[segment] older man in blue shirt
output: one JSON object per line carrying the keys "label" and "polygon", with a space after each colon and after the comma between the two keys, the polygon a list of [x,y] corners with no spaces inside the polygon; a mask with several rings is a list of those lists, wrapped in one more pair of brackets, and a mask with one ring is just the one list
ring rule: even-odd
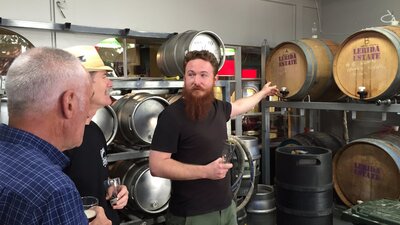
{"label": "older man in blue shirt", "polygon": [[[6,91],[8,99],[9,125],[0,124],[0,223],[9,225],[20,224],[69,224],[73,225],[88,224],[79,194],[71,180],[61,171],[68,163],[68,159],[61,151],[80,145],[83,137],[84,124],[88,117],[89,99],[92,93],[89,77],[87,73],[76,58],[63,50],[47,48],[32,48],[15,59],[7,74]],[[96,208],[97,216],[90,224],[112,224],[105,216],[102,207]]]}

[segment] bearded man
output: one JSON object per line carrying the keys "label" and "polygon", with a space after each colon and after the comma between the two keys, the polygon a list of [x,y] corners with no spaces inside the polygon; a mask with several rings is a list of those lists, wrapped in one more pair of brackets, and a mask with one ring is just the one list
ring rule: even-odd
{"label": "bearded man", "polygon": [[184,62],[184,84],[182,97],[160,113],[152,141],[149,159],[151,175],[171,179],[172,183],[172,189],[166,221],[167,225],[177,225],[184,224],[201,225],[210,224],[237,225],[236,208],[230,187],[229,169],[234,165],[224,162],[221,156],[224,142],[227,138],[227,128],[226,124],[229,119],[246,112],[250,110],[264,98],[277,93],[278,89],[268,83],[257,93],[249,97],[239,99],[232,103],[218,100],[214,98],[213,91],[218,70],[218,61],[212,53],[204,51],[193,51],[186,54]]}

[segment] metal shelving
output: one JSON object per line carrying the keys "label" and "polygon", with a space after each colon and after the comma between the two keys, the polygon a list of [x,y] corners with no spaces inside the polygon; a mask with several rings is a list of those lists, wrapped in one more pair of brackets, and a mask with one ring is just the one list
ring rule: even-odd
{"label": "metal shelving", "polygon": [[331,110],[350,111],[358,111],[377,112],[381,112],[385,113],[387,112],[400,113],[400,104],[380,105],[373,103],[353,103],[331,102],[296,102],[274,101],[266,101],[266,107],[292,108],[305,109]]}
{"label": "metal shelving", "polygon": [[[77,25],[67,22],[63,24],[59,23],[52,23],[28,21],[8,19],[0,17],[0,27],[33,29],[44,30],[55,32],[78,33],[92,34],[109,35],[117,37],[128,38],[133,38],[144,43],[161,43],[176,33],[162,33],[135,31],[128,28],[121,29],[94,27]],[[112,77],[113,89],[128,90],[165,89],[178,89],[183,87],[183,80],[176,79],[176,77]],[[235,91],[238,97],[242,97],[241,68],[241,47],[238,46],[233,47],[236,53],[235,56],[235,80],[219,80],[216,82],[216,86],[223,87],[227,102],[230,101],[231,85],[235,85]],[[130,159],[141,157],[147,157],[146,151],[139,151],[133,148],[131,150],[128,146],[126,150],[120,153],[113,153],[108,156],[110,161]],[[242,132],[241,122],[242,116],[238,116],[235,120],[237,132],[236,133],[241,134]],[[0,81],[0,96],[4,94],[5,76]],[[229,132],[231,130],[229,122],[228,128]]]}
{"label": "metal shelving", "polygon": [[[15,20],[3,18],[0,17],[0,27],[18,28],[35,29],[53,32],[77,33],[92,34],[108,35],[116,37],[122,37],[126,42],[126,38],[133,38],[140,41],[140,43],[161,43],[176,33],[165,33],[143,32],[131,30],[130,28],[118,29],[83,26],[72,24],[67,22],[63,24],[57,23],[51,23]],[[111,78],[113,84],[113,88],[117,90],[135,90],[158,89],[178,89],[182,88],[184,83],[181,78],[167,77],[128,77],[119,77]],[[222,87],[226,101],[230,101],[230,94],[233,86],[238,99],[243,96],[242,91],[242,78],[241,80],[242,63],[241,46],[235,46],[235,76],[235,80],[217,80],[216,86]],[[108,154],[108,161],[113,162],[132,159],[149,157],[149,145],[145,148],[137,148],[134,146],[125,146],[114,143],[109,146],[119,152]],[[236,135],[242,135],[242,123],[243,115],[235,117]],[[144,221],[139,218],[124,224],[145,224],[143,223],[156,224],[155,220]],[[0,98],[4,93],[5,77],[1,77],[0,84]],[[230,122],[228,122],[228,131],[231,132]],[[126,65],[126,57],[124,57],[124,65]],[[253,114],[248,115],[253,117]]]}
{"label": "metal shelving", "polygon": [[[184,80],[177,80],[176,77],[114,77],[109,79],[111,79],[113,83],[113,89],[120,90],[136,90],[157,89],[178,89],[182,88],[184,84]],[[217,80],[215,86],[222,87],[224,96],[226,101],[230,101],[230,94],[233,88],[239,97],[243,96],[242,92],[241,67],[241,47],[234,47],[236,52],[235,59],[238,58],[238,60],[235,60],[235,80]],[[111,161],[125,160],[148,156],[148,151],[144,150],[138,150],[132,147],[122,146],[119,145],[114,148],[124,148],[122,152],[108,154],[108,159],[111,163]],[[242,135],[242,123],[243,115],[235,117],[236,135]],[[227,124],[227,129],[230,134],[231,131],[231,126],[229,121]]]}
{"label": "metal shelving", "polygon": [[161,88],[165,89],[166,88],[182,88],[183,86],[183,81],[181,80],[169,80],[165,78],[159,77],[161,78],[150,78],[152,79],[144,78],[129,78],[119,77],[117,78],[110,78],[111,81],[112,79],[113,85],[113,89],[127,89],[131,90],[142,89],[153,89],[157,88],[157,89]]}
{"label": "metal shelving", "polygon": [[[264,151],[263,154],[264,166],[262,169],[262,176],[263,182],[267,183],[267,184],[271,182],[271,177],[269,165],[271,153],[270,146],[273,144],[270,142],[269,135],[270,129],[269,129],[271,117],[274,113],[283,114],[287,112],[287,109],[299,109],[300,113],[299,114],[304,120],[306,116],[305,111],[313,110],[322,111],[320,110],[333,111],[342,111],[349,112],[354,120],[357,116],[357,112],[374,112],[381,113],[381,120],[385,121],[387,117],[387,113],[395,113],[400,114],[400,104],[395,103],[395,104],[378,105],[374,103],[368,102],[346,103],[348,102],[301,102],[279,101],[265,101],[263,111],[263,124],[265,124],[265,127],[263,135],[263,147]],[[275,107],[280,108],[280,112],[273,112],[273,113],[269,111],[270,107]],[[320,119],[318,118],[310,118],[310,120],[315,119]]]}
{"label": "metal shelving", "polygon": [[164,33],[148,32],[131,30],[130,28],[117,29],[113,28],[94,27],[88,26],[76,25],[69,22],[63,23],[53,23],[39,22],[8,19],[0,17],[0,26],[4,27],[19,28],[37,29],[44,30],[60,32],[81,33],[90,34],[111,35],[116,37],[133,38],[143,40],[147,42],[162,42],[169,38],[169,37],[175,33]]}
{"label": "metal shelving", "polygon": [[[262,132],[262,152],[261,183],[270,184],[272,180],[270,164],[271,158],[271,152],[270,148],[273,144],[276,145],[276,143],[271,143],[269,137],[271,117],[274,113],[283,114],[289,109],[298,109],[300,117],[304,118],[306,114],[305,112],[308,111],[312,114],[314,112],[320,112],[321,110],[332,111],[342,111],[351,113],[351,118],[354,119],[357,117],[357,112],[372,112],[381,113],[381,117],[382,121],[385,121],[388,113],[393,113],[400,114],[400,104],[397,103],[397,100],[393,101],[382,101],[378,104],[372,102],[360,101],[360,100],[352,102],[316,102],[272,101],[262,100],[262,117],[263,123]],[[261,57],[261,81],[265,82],[266,78],[265,73],[266,61],[269,50],[269,46],[262,46]],[[270,107],[275,107],[280,108],[280,112],[270,112]],[[318,118],[308,118],[311,120],[320,119]]]}

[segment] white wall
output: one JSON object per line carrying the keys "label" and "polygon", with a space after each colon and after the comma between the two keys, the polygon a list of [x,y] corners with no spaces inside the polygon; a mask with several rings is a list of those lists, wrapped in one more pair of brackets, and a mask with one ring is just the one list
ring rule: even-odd
{"label": "white wall", "polygon": [[[66,18],[62,17],[60,10],[56,6],[57,0],[12,0],[0,0],[0,17],[8,19],[60,23],[71,22],[72,24],[99,27],[116,28],[165,33],[182,32],[189,30],[211,30],[218,34],[226,44],[260,46],[264,39],[268,40],[269,45],[273,47],[282,42],[311,36],[311,28],[314,21],[318,22],[316,0],[186,0],[144,0],[140,1],[124,0],[116,0],[112,1],[104,0],[60,0]],[[36,30],[19,29],[15,30],[26,37],[36,46],[48,45],[60,47],[65,47],[77,44],[94,44],[107,37],[96,35],[90,35],[57,33],[55,37],[48,32],[43,33]]]}
{"label": "white wall", "polygon": [[321,9],[322,15],[322,36],[335,41],[339,43],[352,34],[364,28],[366,28],[386,25],[379,20],[383,15],[387,14],[387,10],[390,10],[395,17],[400,20],[400,0],[326,0],[322,0],[322,5]]}

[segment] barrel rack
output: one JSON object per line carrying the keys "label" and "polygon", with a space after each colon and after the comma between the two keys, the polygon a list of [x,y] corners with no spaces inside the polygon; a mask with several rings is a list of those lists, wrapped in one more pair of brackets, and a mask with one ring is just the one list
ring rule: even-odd
{"label": "barrel rack", "polygon": [[[42,30],[46,31],[57,32],[109,35],[116,37],[121,37],[126,40],[128,38],[134,38],[145,43],[162,43],[176,33],[163,33],[136,31],[126,28],[121,29],[97,27],[85,26],[72,24],[68,22],[64,23],[57,23],[39,22],[19,20],[9,19],[0,17],[0,27],[11,28],[18,28]],[[111,78],[113,82],[113,89],[125,89],[136,90],[141,89],[164,88],[168,89],[175,88],[183,88],[183,80],[172,80],[164,77],[145,77],[133,78],[125,76],[121,77]],[[241,46],[229,46],[235,49],[235,80],[221,80],[217,81],[216,86],[223,87],[224,95],[226,100],[230,102],[230,96],[231,90],[233,87],[238,97],[242,97],[241,64]],[[145,157],[149,154],[144,151],[130,151],[125,148],[126,152],[111,154],[108,156],[110,162],[121,160],[131,159],[141,157]],[[239,116],[235,118],[236,132],[237,136],[242,134],[242,127],[241,125],[243,116]],[[1,76],[0,83],[0,96],[6,95],[5,88],[6,76]],[[124,67],[126,67],[126,57],[124,57]],[[228,123],[228,130],[230,133],[230,123]]]}
{"label": "barrel rack", "polygon": [[[69,22],[61,23],[38,22],[21,20],[9,19],[0,17],[0,27],[11,28],[20,28],[42,30],[53,32],[57,32],[91,34],[110,35],[116,37],[121,37],[124,41],[128,38],[133,38],[145,43],[162,43],[177,33],[163,33],[140,31],[136,31],[129,28],[118,29],[116,28],[94,27],[88,26],[76,25]],[[114,89],[140,89],[163,88],[179,88],[183,87],[183,80],[173,80],[162,78],[128,78],[125,72],[125,76],[112,79]],[[241,54],[241,46],[228,46],[235,50],[235,79],[230,81],[224,80],[218,80],[216,86],[223,87],[225,99],[230,102],[230,96],[232,85],[235,85],[234,89],[238,98],[242,97],[242,88],[241,71],[242,67]],[[236,135],[242,135],[242,127],[241,125],[243,116],[239,116],[235,119]],[[5,76],[1,76],[0,83],[0,96],[4,95],[5,83]],[[124,54],[124,68],[128,67],[127,66],[126,54]]]}
{"label": "barrel rack", "polygon": [[[264,151],[262,155],[263,159],[262,158],[263,162],[269,162],[271,154],[270,149],[271,145],[273,145],[268,137],[270,125],[270,120],[272,115],[269,111],[269,107],[275,107],[280,108],[280,114],[284,114],[288,108],[299,109],[303,120],[302,124],[304,124],[304,118],[306,114],[306,110],[316,110],[339,111],[345,111],[351,113],[351,117],[355,119],[357,115],[357,112],[380,112],[382,117],[382,121],[385,121],[387,117],[387,113],[395,113],[400,114],[400,104],[397,103],[389,105],[378,105],[374,103],[352,103],[330,102],[296,102],[274,101],[265,101],[263,108],[263,118],[265,129],[263,128],[264,133],[263,138],[263,147]],[[266,163],[262,168],[262,178],[265,183],[269,184],[271,180],[270,168],[269,167],[270,165]]]}
{"label": "barrel rack", "polygon": [[118,29],[114,28],[95,27],[78,25],[73,24],[69,22],[62,23],[58,23],[38,22],[21,20],[9,19],[4,18],[0,17],[0,27],[19,28],[35,29],[59,32],[79,33],[90,34],[111,35],[115,37],[120,37],[140,39],[147,41],[148,43],[155,42],[161,43],[167,39],[175,33],[160,33],[154,32],[136,31],[129,28]]}
{"label": "barrel rack", "polygon": [[[271,117],[275,114],[285,114],[289,108],[299,110],[300,120],[301,126],[305,125],[306,116],[308,112],[314,112],[319,110],[334,111],[342,111],[350,113],[352,119],[357,118],[357,112],[376,112],[381,113],[381,120],[385,122],[388,113],[394,113],[400,116],[400,104],[396,101],[389,101],[385,100],[376,102],[357,101],[349,102],[322,102],[300,101],[275,101],[263,100],[261,109],[262,111],[262,132],[263,130],[262,139],[262,157],[261,174],[261,182],[265,184],[271,184],[273,177],[271,177],[271,167],[270,163],[271,157],[271,147],[274,147],[278,143],[271,143],[269,136]],[[269,51],[268,46],[262,46],[261,53],[261,84],[266,81],[265,72],[266,61]],[[270,112],[270,107],[275,107],[281,110],[278,112]],[[311,113],[308,119],[311,120],[317,120],[320,118],[311,118],[311,115],[316,115]]]}

